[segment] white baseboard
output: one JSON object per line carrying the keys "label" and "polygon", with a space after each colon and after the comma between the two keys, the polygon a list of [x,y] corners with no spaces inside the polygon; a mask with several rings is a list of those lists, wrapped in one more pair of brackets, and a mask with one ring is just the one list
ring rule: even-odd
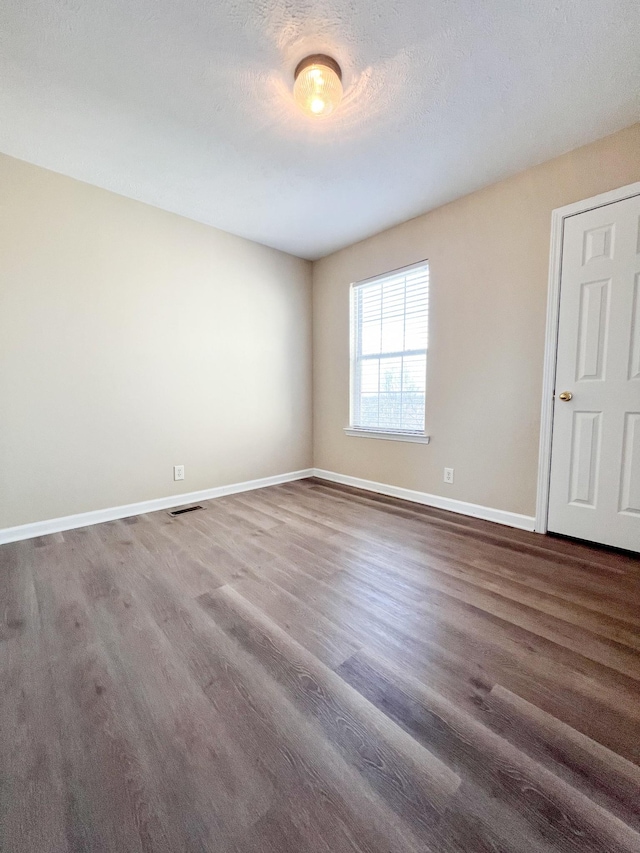
{"label": "white baseboard", "polygon": [[313,475],[317,478],[425,505],[494,522],[523,530],[534,531],[535,527],[535,517],[487,507],[431,494],[375,482],[319,469],[313,469]]}
{"label": "white baseboard", "polygon": [[22,540],[165,509],[289,482],[314,476],[321,479],[437,508],[494,522],[524,530],[533,531],[535,527],[535,517],[487,507],[440,496],[389,485],[318,469],[305,469],[299,471],[187,493],[83,513],[0,529],[0,544]]}
{"label": "white baseboard", "polygon": [[22,540],[105,522],[193,503],[307,478],[313,476],[313,468],[299,471],[218,487],[99,510],[92,511],[6,528],[0,530],[0,544]]}

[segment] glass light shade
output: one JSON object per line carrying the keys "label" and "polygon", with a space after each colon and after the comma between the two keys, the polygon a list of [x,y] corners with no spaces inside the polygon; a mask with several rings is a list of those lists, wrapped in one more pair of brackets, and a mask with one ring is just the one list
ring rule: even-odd
{"label": "glass light shade", "polygon": [[325,117],[334,111],[341,101],[343,92],[340,68],[336,62],[328,56],[320,55],[306,57],[295,70],[294,98],[301,110],[306,114],[313,117]]}

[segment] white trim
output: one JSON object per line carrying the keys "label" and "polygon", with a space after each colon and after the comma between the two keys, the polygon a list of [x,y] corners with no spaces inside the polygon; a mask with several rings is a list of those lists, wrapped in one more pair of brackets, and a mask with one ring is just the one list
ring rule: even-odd
{"label": "white trim", "polygon": [[429,260],[425,258],[421,261],[383,273],[361,280],[351,283],[351,287],[355,289],[360,286],[372,284],[391,277],[403,275],[412,271],[429,265]]}
{"label": "white trim", "polygon": [[299,471],[187,493],[36,522],[8,528],[0,529],[0,544],[23,540],[161,510],[303,479],[314,477],[402,499],[413,502],[526,530],[534,530],[534,518],[519,514],[478,505],[440,496],[375,482],[319,469],[305,469]]}
{"label": "white trim", "polygon": [[431,494],[375,482],[320,469],[314,469],[314,476],[321,479],[429,506],[498,523],[523,530],[533,531],[535,522],[534,517],[488,507]]}
{"label": "white trim", "polygon": [[356,296],[354,283],[351,283],[349,290],[349,351],[350,355],[349,368],[349,424],[353,424],[355,420],[355,407],[354,402],[356,397],[359,396],[359,380],[356,368],[357,334],[354,321],[356,307]]}
{"label": "white trim", "polygon": [[[401,430],[369,429],[360,425],[361,389],[361,373],[358,365],[363,361],[391,357],[400,358],[411,355],[423,355],[425,360],[425,371],[428,357],[428,327],[427,331],[427,348],[374,353],[366,355],[362,354],[361,330],[362,319],[358,294],[361,290],[379,282],[384,284],[393,279],[404,279],[405,294],[404,319],[406,328],[406,277],[415,271],[421,271],[420,279],[426,284],[426,310],[428,323],[430,283],[430,270],[428,258],[424,260],[350,284],[349,297],[350,360],[349,371],[349,427],[345,428],[346,434],[359,436],[364,432],[373,433],[366,437],[385,438],[387,433],[407,434]],[[384,320],[384,309],[381,303],[380,312],[381,325]],[[426,397],[423,425],[426,419]],[[378,396],[380,396],[380,385],[378,381]],[[411,441],[413,439],[394,439]],[[430,443],[428,440],[420,443]]]}
{"label": "white trim", "polygon": [[430,436],[421,434],[414,433],[388,432],[355,428],[344,428],[344,432],[347,436],[399,441],[428,444],[430,441]]}
{"label": "white trim", "polygon": [[547,526],[550,482],[551,453],[558,329],[564,222],[567,218],[596,208],[615,203],[640,194],[640,181],[554,210],[552,215],[546,329],[542,395],[541,421],[538,467],[535,531],[541,533],[547,533]]}
{"label": "white trim", "polygon": [[0,529],[0,544],[8,543],[105,522],[193,503],[298,480],[313,476],[313,468],[298,471],[187,493],[83,513]]}

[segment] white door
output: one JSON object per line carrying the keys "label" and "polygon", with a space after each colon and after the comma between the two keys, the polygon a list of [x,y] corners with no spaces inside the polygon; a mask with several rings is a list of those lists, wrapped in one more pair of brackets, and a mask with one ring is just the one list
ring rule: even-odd
{"label": "white door", "polygon": [[564,228],[551,465],[548,527],[550,531],[640,552],[640,195],[566,218]]}

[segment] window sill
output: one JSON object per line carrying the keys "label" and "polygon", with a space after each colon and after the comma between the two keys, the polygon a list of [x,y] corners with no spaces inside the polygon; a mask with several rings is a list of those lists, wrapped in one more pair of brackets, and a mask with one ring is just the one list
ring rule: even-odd
{"label": "window sill", "polygon": [[352,428],[344,428],[344,431],[347,436],[399,441],[403,442],[429,444],[431,436],[412,433],[390,432]]}

